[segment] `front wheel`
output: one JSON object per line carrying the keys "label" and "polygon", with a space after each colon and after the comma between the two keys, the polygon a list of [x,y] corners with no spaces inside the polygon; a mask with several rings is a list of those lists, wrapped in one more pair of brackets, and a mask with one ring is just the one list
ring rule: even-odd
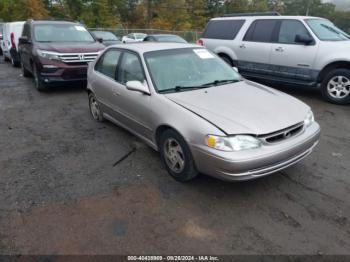
{"label": "front wheel", "polygon": [[90,112],[92,116],[95,120],[99,122],[103,122],[104,120],[103,114],[101,110],[100,111],[100,107],[94,94],[93,93],[89,93],[88,97],[89,99],[89,106]]}
{"label": "front wheel", "polygon": [[328,101],[332,103],[342,105],[350,103],[350,70],[346,69],[335,69],[330,72],[325,78],[322,83],[321,89],[323,97]]}
{"label": "front wheel", "polygon": [[27,70],[22,62],[21,61],[21,65],[22,73],[23,77],[30,77],[31,75],[31,73]]}
{"label": "front wheel", "polygon": [[37,67],[34,63],[33,67],[33,71],[35,86],[37,90],[41,92],[43,91],[47,91],[48,88],[47,87],[43,82]]}
{"label": "front wheel", "polygon": [[186,182],[192,180],[199,174],[196,168],[189,148],[186,142],[181,135],[174,130],[169,129],[161,134],[159,146],[161,159],[169,174],[176,180],[180,182]]}

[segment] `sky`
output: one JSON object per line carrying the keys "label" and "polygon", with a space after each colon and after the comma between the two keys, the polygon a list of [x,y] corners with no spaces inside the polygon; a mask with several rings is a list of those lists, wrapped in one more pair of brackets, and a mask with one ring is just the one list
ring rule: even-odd
{"label": "sky", "polygon": [[350,10],[350,0],[326,0],[323,2],[331,2],[337,5],[337,9],[341,9],[343,10],[345,9]]}

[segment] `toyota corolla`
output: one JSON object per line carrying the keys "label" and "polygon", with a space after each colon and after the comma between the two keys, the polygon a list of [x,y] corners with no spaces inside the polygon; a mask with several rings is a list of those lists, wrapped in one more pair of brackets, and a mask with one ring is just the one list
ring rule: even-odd
{"label": "toyota corolla", "polygon": [[88,74],[88,89],[90,110],[94,119],[98,121],[108,120],[130,131],[160,153],[161,160],[169,174],[178,181],[189,181],[201,173],[232,181],[255,179],[275,172],[297,163],[310,154],[319,141],[320,127],[315,121],[310,107],[295,98],[273,89],[244,79],[233,69],[214,54],[202,47],[188,44],[162,43],[141,43],[130,45],[116,45],[108,48],[96,60],[89,65]]}

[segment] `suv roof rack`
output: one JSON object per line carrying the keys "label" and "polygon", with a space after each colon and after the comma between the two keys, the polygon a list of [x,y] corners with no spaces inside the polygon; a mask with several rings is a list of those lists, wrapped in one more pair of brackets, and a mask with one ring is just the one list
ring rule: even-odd
{"label": "suv roof rack", "polygon": [[69,18],[55,18],[50,17],[46,18],[42,18],[38,19],[33,18],[29,18],[27,21],[31,22],[36,21],[54,21],[52,22],[56,21],[69,22],[81,23],[80,22]]}
{"label": "suv roof rack", "polygon": [[280,13],[276,12],[255,12],[251,13],[235,13],[229,14],[225,14],[221,17],[235,17],[252,16],[280,16]]}

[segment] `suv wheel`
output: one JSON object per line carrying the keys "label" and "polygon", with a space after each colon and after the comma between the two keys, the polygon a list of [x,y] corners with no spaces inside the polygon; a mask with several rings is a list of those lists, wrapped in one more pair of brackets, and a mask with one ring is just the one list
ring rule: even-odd
{"label": "suv wheel", "polygon": [[30,77],[31,75],[31,74],[24,66],[22,62],[21,65],[22,75],[25,77]]}
{"label": "suv wheel", "polygon": [[170,175],[176,180],[180,182],[186,182],[195,178],[198,174],[191,153],[187,144],[180,134],[174,130],[168,129],[161,135],[160,140],[159,146],[161,159],[167,170]]}
{"label": "suv wheel", "polygon": [[33,66],[33,74],[34,78],[35,86],[38,91],[46,91],[47,89],[47,85],[46,87],[42,80],[42,79],[36,65],[34,63]]}
{"label": "suv wheel", "polygon": [[335,69],[330,72],[325,78],[322,83],[322,94],[325,99],[330,102],[336,104],[342,105],[350,103],[350,70],[346,69]]}
{"label": "suv wheel", "polygon": [[100,109],[99,105],[95,96],[93,93],[89,93],[88,98],[89,96],[89,108],[92,116],[96,121],[103,122],[104,120],[103,115]]}

